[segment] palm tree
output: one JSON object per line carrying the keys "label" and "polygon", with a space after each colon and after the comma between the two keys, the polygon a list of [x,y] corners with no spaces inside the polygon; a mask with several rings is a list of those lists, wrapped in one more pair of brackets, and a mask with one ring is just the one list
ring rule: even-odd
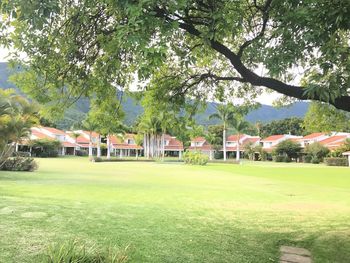
{"label": "palm tree", "polygon": [[31,132],[31,127],[39,122],[38,111],[39,110],[37,105],[31,103],[25,98],[15,94],[13,90],[8,90],[4,91],[0,91],[0,161],[0,166],[4,164],[7,159],[13,152],[13,145],[15,145],[16,152],[18,149],[18,143],[19,141],[29,137]]}
{"label": "palm tree", "polygon": [[172,122],[171,120],[171,116],[169,112],[161,111],[158,117],[162,134],[161,139],[161,145],[162,149],[161,150],[162,156],[162,160],[164,160],[165,150],[165,135],[168,129],[169,129]]}
{"label": "palm tree", "polygon": [[236,117],[237,118],[233,118],[230,122],[230,125],[237,135],[237,139],[236,144],[237,144],[236,149],[236,160],[239,161],[240,159],[240,137],[249,126],[250,124],[242,118]]}
{"label": "palm tree", "polygon": [[229,122],[233,120],[234,116],[234,112],[231,104],[224,105],[222,104],[217,106],[217,113],[215,113],[209,116],[209,119],[219,119],[222,121],[223,125],[223,154],[224,160],[225,162],[227,158],[226,149],[226,131],[228,127]]}
{"label": "palm tree", "polygon": [[92,144],[93,146],[92,135],[93,131],[97,128],[97,126],[94,122],[89,119],[87,119],[83,121],[83,128],[88,131],[89,131],[89,154],[88,154],[90,158],[91,158],[93,154],[92,151]]}

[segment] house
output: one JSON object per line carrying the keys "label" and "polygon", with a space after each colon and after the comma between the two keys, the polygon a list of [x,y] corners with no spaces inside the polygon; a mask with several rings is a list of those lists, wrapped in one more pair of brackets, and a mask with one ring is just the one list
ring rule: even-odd
{"label": "house", "polygon": [[302,137],[303,136],[298,136],[292,135],[286,134],[288,135],[273,135],[266,138],[260,141],[261,144],[263,148],[266,152],[272,152],[273,149],[281,142],[288,139],[296,141],[299,141]]}
{"label": "house", "polygon": [[172,156],[182,158],[182,154],[184,150],[183,143],[176,139],[176,137],[172,136],[166,134],[165,136],[164,134],[164,151],[166,156]]}
{"label": "house", "polygon": [[75,152],[78,146],[74,141],[72,141],[68,134],[67,134],[63,131],[55,128],[39,126],[40,127],[35,127],[31,128],[32,134],[31,140],[40,139],[47,139],[56,140],[61,142],[61,146],[58,150],[59,155],[75,155]]}
{"label": "house", "polygon": [[203,137],[196,137],[191,140],[190,148],[189,146],[188,150],[193,151],[200,151],[204,154],[208,155],[210,160],[212,160],[214,157],[214,153],[215,151],[212,145],[208,143],[206,139]]}
{"label": "house", "polygon": [[329,137],[325,139],[320,141],[320,143],[326,147],[331,150],[331,151],[336,149],[343,145],[346,139],[350,138],[350,134],[346,133],[339,133],[339,135],[334,135]]}
{"label": "house", "polygon": [[111,151],[116,156],[120,156],[120,158],[124,157],[125,156],[137,156],[141,155],[143,151],[143,147],[137,144],[135,139],[136,135],[134,134],[129,134],[131,133],[123,135],[122,136],[112,135],[109,136]]}
{"label": "house", "polygon": [[[248,143],[252,143],[254,146],[259,145],[260,141],[260,137],[258,136],[251,136],[246,134],[243,134],[239,135],[229,135],[226,141],[226,151],[236,153],[237,149],[237,142],[239,142],[239,149],[242,154],[244,151],[244,146],[248,144]],[[220,150],[223,151],[223,149]]]}
{"label": "house", "polygon": [[346,151],[348,152],[345,152],[341,155],[347,156],[348,160],[348,164],[350,168],[350,151]]}
{"label": "house", "polygon": [[[91,147],[92,153],[90,154],[96,154],[97,152],[97,148],[98,142],[101,138],[99,134],[95,132],[83,130],[76,130],[74,131],[67,131],[66,133],[69,137],[69,141],[73,143],[77,144],[77,150],[85,151],[88,152],[90,143],[91,141]],[[73,135],[76,134],[80,136],[76,137]]]}
{"label": "house", "polygon": [[317,133],[313,133],[305,136],[302,138],[298,140],[301,145],[303,148],[310,144],[317,142],[319,142],[328,138],[329,137],[326,133],[318,132]]}

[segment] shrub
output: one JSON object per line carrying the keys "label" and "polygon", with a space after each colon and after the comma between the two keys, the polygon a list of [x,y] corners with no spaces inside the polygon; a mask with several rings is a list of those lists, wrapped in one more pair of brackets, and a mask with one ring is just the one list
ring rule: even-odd
{"label": "shrub", "polygon": [[91,160],[89,161],[94,162],[103,162],[103,159],[100,157],[93,157],[89,159]]}
{"label": "shrub", "polygon": [[[284,156],[283,161],[284,162],[290,162],[292,158],[296,159],[299,155],[302,149],[299,143],[295,142],[291,140],[287,140],[280,142],[276,147],[276,148],[273,153],[274,156],[280,156]],[[287,156],[288,158],[284,157]],[[278,160],[280,160],[279,157]],[[276,157],[275,158],[276,161]]]}
{"label": "shrub", "polygon": [[210,158],[206,155],[205,155],[198,151],[186,151],[184,154],[183,158],[185,163],[187,164],[200,165],[205,165],[208,163],[209,159]]}
{"label": "shrub", "polygon": [[29,152],[17,151],[19,152],[14,152],[13,155],[13,157],[17,157],[15,156],[22,157],[31,157],[31,153]]}
{"label": "shrub", "polygon": [[309,155],[305,155],[304,157],[303,155],[303,162],[307,163],[311,163],[312,158],[313,157]]}
{"label": "shrub", "polygon": [[10,158],[6,160],[6,161],[1,168],[1,170],[10,171],[33,171],[37,169],[39,167],[33,158],[23,157],[13,157],[15,158]]}
{"label": "shrub", "polygon": [[312,155],[311,160],[310,162],[314,164],[319,164],[321,161],[321,159],[317,158],[319,157],[313,156]]}
{"label": "shrub", "polygon": [[[319,163],[323,161],[323,160],[329,153],[330,152],[328,148],[317,142],[316,142],[306,146],[305,151],[307,158],[307,160],[311,160],[308,162],[315,163]],[[304,159],[305,161],[305,156]]]}
{"label": "shrub", "polygon": [[326,165],[331,166],[348,166],[348,162],[347,158],[335,157],[331,157],[329,158],[325,158],[324,161],[326,164]]}
{"label": "shrub", "polygon": [[58,148],[61,147],[61,142],[57,140],[39,139],[37,140],[33,140],[30,145],[32,148],[33,155],[37,156],[38,157],[57,157],[58,155]]}
{"label": "shrub", "polygon": [[85,244],[81,244],[76,241],[68,241],[61,244],[54,244],[49,246],[45,254],[41,256],[40,263],[64,263],[68,262],[91,263],[124,263],[128,261],[129,246],[127,246],[123,249],[119,249],[118,247],[109,247],[106,249],[102,249],[96,246],[89,246]]}
{"label": "shrub", "polygon": [[88,151],[84,150],[76,150],[75,154],[76,152],[76,156],[88,156]]}

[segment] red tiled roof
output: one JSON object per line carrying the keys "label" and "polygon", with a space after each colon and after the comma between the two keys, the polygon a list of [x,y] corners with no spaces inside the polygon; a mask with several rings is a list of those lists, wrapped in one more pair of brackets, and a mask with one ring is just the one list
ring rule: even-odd
{"label": "red tiled roof", "polygon": [[236,135],[231,135],[227,137],[227,141],[235,142],[239,139],[240,139],[246,135],[238,135],[240,136]]}
{"label": "red tiled roof", "polygon": [[184,149],[183,144],[182,142],[178,140],[174,137],[172,137],[169,135],[165,135],[165,139],[168,140],[169,140],[169,144],[164,147],[166,151],[167,150],[182,150]]}
{"label": "red tiled roof", "polygon": [[312,139],[325,135],[325,133],[317,132],[319,133],[313,133],[305,136],[301,139]]}
{"label": "red tiled roof", "polygon": [[244,145],[250,142],[255,143],[259,141],[260,139],[260,137],[249,137],[245,139],[244,138],[243,145]]}
{"label": "red tiled roof", "polygon": [[323,140],[320,141],[320,143],[324,145],[333,144],[339,142],[346,141],[344,140],[348,137],[345,135],[335,135],[337,136],[332,136]]}
{"label": "red tiled roof", "polygon": [[43,129],[50,132],[50,133],[58,135],[65,135],[65,132],[61,130],[55,128],[49,127],[40,127],[38,128]]}
{"label": "red tiled roof", "polygon": [[262,140],[264,142],[271,142],[276,141],[283,138],[285,135],[274,135],[270,136]]}
{"label": "red tiled roof", "polygon": [[38,139],[45,139],[54,140],[54,138],[49,136],[50,135],[45,134],[34,129],[31,129],[31,134],[37,138]]}
{"label": "red tiled roof", "polygon": [[203,137],[197,137],[195,138],[194,138],[190,141],[195,142],[203,142],[207,140]]}
{"label": "red tiled roof", "polygon": [[88,139],[82,135],[81,134],[78,138],[77,136],[76,142],[79,144],[89,144],[90,143],[89,139]]}

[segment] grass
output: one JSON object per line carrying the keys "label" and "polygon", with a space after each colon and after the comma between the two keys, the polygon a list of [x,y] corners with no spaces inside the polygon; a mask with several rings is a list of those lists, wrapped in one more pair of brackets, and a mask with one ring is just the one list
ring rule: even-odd
{"label": "grass", "polygon": [[0,172],[0,262],[37,262],[51,243],[61,243],[74,239],[99,248],[118,247],[122,249],[128,247],[128,262],[278,262],[280,245],[294,245],[309,249],[313,255],[314,262],[349,262],[350,254],[350,169],[312,165],[264,163],[246,163],[242,165],[212,164],[205,166],[188,166],[178,163],[122,163],[89,163],[86,158],[60,158],[56,159],[39,159],[39,170],[33,173]]}

